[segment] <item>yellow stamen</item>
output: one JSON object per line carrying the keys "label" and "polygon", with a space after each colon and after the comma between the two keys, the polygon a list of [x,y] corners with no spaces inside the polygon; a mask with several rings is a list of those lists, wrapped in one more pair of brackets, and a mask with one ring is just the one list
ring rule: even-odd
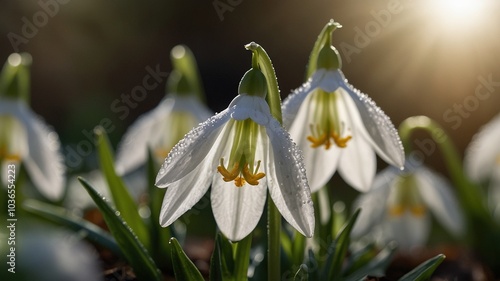
{"label": "yellow stamen", "polygon": [[[235,163],[231,171],[227,170],[223,163],[225,159],[221,158],[220,162],[220,166],[217,167],[218,172],[223,176],[223,180],[227,182],[234,181],[235,186],[242,187],[245,183],[249,183],[251,185],[259,185],[259,180],[265,177],[265,173],[252,173],[249,168],[246,162],[242,170],[239,169],[240,166],[238,162]],[[260,161],[258,161],[255,171],[259,171],[258,170],[260,166]]]}
{"label": "yellow stamen", "polygon": [[404,211],[405,211],[405,207],[401,205],[392,205],[394,206],[390,206],[388,210],[390,216],[393,217],[398,217],[402,215],[403,215]]}
{"label": "yellow stamen", "polygon": [[[220,161],[220,166],[217,167],[218,172],[223,176],[223,180],[227,182],[231,181],[236,179],[239,174],[239,163],[236,162],[234,165],[232,170],[230,171],[228,171],[225,167],[223,163],[224,159],[222,157]],[[235,184],[238,186],[236,183]]]}
{"label": "yellow stamen", "polygon": [[347,142],[352,139],[352,136],[348,136],[344,138],[339,137],[339,135],[335,133],[332,133],[329,138],[327,134],[323,133],[318,137],[317,138],[311,135],[306,138],[311,142],[311,147],[313,148],[317,148],[323,145],[324,145],[326,150],[328,150],[331,146],[332,142],[330,141],[330,137],[334,140],[333,141],[339,148],[343,148],[347,147]]}
{"label": "yellow stamen", "polygon": [[0,147],[0,159],[2,159],[6,161],[15,161],[20,162],[21,160],[21,158],[19,154],[9,154],[6,149],[5,147]]}
{"label": "yellow stamen", "polygon": [[245,183],[245,179],[241,177],[238,177],[234,180],[235,186],[240,187],[242,187]]}
{"label": "yellow stamen", "polygon": [[425,215],[426,211],[427,210],[425,206],[421,205],[406,206],[402,205],[393,205],[389,207],[388,212],[391,217],[398,217],[402,215],[407,211],[409,211],[413,216],[417,217],[421,217]]}
{"label": "yellow stamen", "polygon": [[352,137],[353,136],[348,136],[344,138],[339,137],[339,135],[335,133],[331,133],[333,134],[331,135],[335,143],[338,147],[343,148],[347,147],[347,143]]}
{"label": "yellow stamen", "polygon": [[426,211],[426,207],[422,205],[415,205],[410,208],[411,213],[415,216],[417,217],[421,217],[425,215]]}
{"label": "yellow stamen", "polygon": [[311,146],[311,147],[316,148],[321,146],[325,143],[326,149],[329,149],[330,145],[329,137],[328,139],[325,133],[318,137],[320,138],[316,138],[312,136],[308,136],[307,139],[312,143]]}
{"label": "yellow stamen", "polygon": [[[252,185],[257,185],[259,184],[258,180],[263,179],[261,178],[265,177],[265,173],[257,173],[253,174],[249,171],[248,164],[249,163],[246,163],[242,171],[243,176],[248,183]],[[258,171],[258,169],[260,166],[260,162],[259,160],[256,168],[255,171]]]}

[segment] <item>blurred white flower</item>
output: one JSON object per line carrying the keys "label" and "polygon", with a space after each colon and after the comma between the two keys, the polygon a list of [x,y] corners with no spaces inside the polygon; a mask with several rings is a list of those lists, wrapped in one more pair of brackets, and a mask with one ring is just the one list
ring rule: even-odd
{"label": "blurred white flower", "polygon": [[491,207],[496,217],[500,222],[500,144],[500,115],[498,115],[487,124],[483,126],[475,136],[465,152],[465,158],[464,162],[465,170],[469,177],[475,182],[480,183],[487,184],[489,193],[488,198],[490,207]]}
{"label": "blurred white flower", "polygon": [[119,174],[123,175],[128,174],[145,165],[147,159],[148,147],[151,149],[159,163],[163,161],[175,144],[190,130],[203,121],[209,118],[212,114],[210,110],[204,105],[193,95],[185,95],[169,94],[156,108],[140,117],[127,131],[119,147],[116,159],[116,169]]}
{"label": "blurred white flower", "polygon": [[[156,185],[160,187],[168,187],[164,199],[160,219],[161,226],[168,226],[198,202],[212,184],[211,201],[214,215],[221,232],[233,241],[241,240],[255,228],[263,212],[268,190],[276,206],[286,220],[303,235],[312,237],[314,229],[314,213],[308,185],[300,155],[289,136],[276,119],[271,116],[269,107],[264,98],[266,93],[265,78],[259,70],[251,70],[245,74],[240,84],[239,95],[231,102],[228,108],[212,117],[188,133],[170,152],[157,176]],[[244,88],[243,84],[252,86]]]}
{"label": "blurred white flower", "polygon": [[367,191],[370,187],[376,171],[376,161],[375,152],[384,160],[393,166],[400,167],[404,166],[404,154],[399,137],[391,121],[379,107],[367,96],[356,89],[348,83],[340,69],[318,69],[308,81],[286,98],[283,105],[283,114],[285,127],[289,129],[291,136],[303,153],[308,178],[312,192],[316,191],[328,182],[338,168],[340,174],[347,183],[360,191]]}
{"label": "blurred white flower", "polygon": [[12,274],[3,280],[14,280],[61,281],[73,280],[72,281],[104,280],[104,279],[98,256],[94,249],[79,236],[59,231],[55,231],[46,229],[20,229],[19,233],[15,267],[16,273]]}
{"label": "blurred white flower", "polygon": [[[78,179],[80,177],[85,179],[92,184],[93,187],[103,196],[110,199],[110,191],[104,176],[100,170],[94,170],[83,174],[79,173],[78,176],[73,176],[68,179],[67,193],[64,199],[63,205],[69,210],[73,213],[83,216],[85,210],[89,208],[96,208],[96,205],[92,198],[89,195]],[[138,196],[134,194],[132,197],[137,198]]]}
{"label": "blurred white flower", "polygon": [[352,233],[353,237],[359,237],[370,232],[379,231],[380,239],[384,243],[394,240],[398,243],[400,248],[408,250],[414,247],[424,245],[427,241],[431,228],[431,213],[441,225],[456,237],[460,237],[464,232],[465,228],[463,215],[458,202],[450,187],[445,179],[421,165],[413,170],[401,171],[392,167],[386,169],[375,177],[373,188],[369,192],[360,195],[354,203],[354,208],[362,208]]}
{"label": "blurred white flower", "polygon": [[[0,163],[2,167],[3,175],[7,175],[8,165],[23,164],[33,184],[42,195],[52,200],[59,200],[64,193],[65,173],[64,159],[60,152],[60,145],[57,133],[46,125],[44,121],[32,112],[26,101],[28,94],[28,87],[23,83],[29,83],[29,78],[25,72],[31,58],[28,54],[12,54],[9,58],[2,71],[2,78],[0,88]],[[16,166],[16,174],[20,167]],[[7,177],[2,177],[5,182]],[[29,61],[24,63],[25,59]]]}

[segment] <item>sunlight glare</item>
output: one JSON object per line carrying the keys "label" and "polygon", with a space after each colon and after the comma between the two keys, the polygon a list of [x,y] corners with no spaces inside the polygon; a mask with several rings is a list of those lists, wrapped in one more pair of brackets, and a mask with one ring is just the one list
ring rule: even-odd
{"label": "sunlight glare", "polygon": [[445,28],[464,28],[474,26],[479,21],[484,10],[484,1],[480,0],[434,0],[429,2],[429,6],[431,9],[432,17],[433,22],[440,25]]}

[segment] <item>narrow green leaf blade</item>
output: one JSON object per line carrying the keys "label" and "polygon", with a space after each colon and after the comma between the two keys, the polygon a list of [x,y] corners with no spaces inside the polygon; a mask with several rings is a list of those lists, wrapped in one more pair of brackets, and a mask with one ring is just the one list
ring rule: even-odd
{"label": "narrow green leaf blade", "polygon": [[23,209],[27,212],[58,225],[66,227],[74,231],[85,231],[87,239],[104,247],[119,256],[123,256],[123,254],[112,236],[101,228],[85,220],[70,213],[66,209],[32,199],[26,199],[23,203]]}
{"label": "narrow green leaf blade", "polygon": [[361,279],[368,275],[376,276],[380,276],[384,275],[387,268],[392,261],[395,252],[397,248],[395,244],[391,243],[378,253],[375,257],[371,258],[368,262],[364,263],[346,276],[342,278],[345,281],[356,281]]}
{"label": "narrow green leaf blade", "polygon": [[158,281],[162,280],[161,274],[147,251],[131,229],[122,218],[119,213],[114,210],[108,203],[88,182],[81,178],[78,179],[89,194],[100,210],[109,229],[127,260],[130,264],[139,280],[158,280]]}
{"label": "narrow green leaf blade", "polygon": [[441,254],[438,255],[422,263],[411,271],[399,279],[399,281],[421,281],[430,279],[430,278],[432,274],[445,258],[445,255]]}
{"label": "narrow green leaf blade", "polygon": [[170,228],[162,228],[159,221],[159,213],[160,215],[162,201],[166,190],[165,188],[159,188],[154,185],[156,176],[159,169],[158,165],[155,163],[152,152],[148,149],[147,173],[148,183],[149,205],[151,214],[150,217],[149,229],[152,255],[159,264],[158,264],[162,269],[171,267],[169,238],[173,237]]}
{"label": "narrow green leaf blade", "polygon": [[350,240],[350,234],[360,212],[358,208],[338,234],[336,238],[336,247],[332,264],[331,263],[330,270],[328,276],[329,276],[328,280],[340,280],[342,272],[342,267],[345,256],[349,246]]}
{"label": "narrow green leaf blade", "polygon": [[138,212],[138,206],[134,201],[123,181],[116,173],[114,166],[114,158],[110,146],[109,141],[104,130],[100,127],[98,127],[94,130],[97,136],[99,159],[101,168],[110,189],[111,195],[116,208],[120,213],[122,217],[134,231],[142,243],[150,250],[150,245],[149,236],[147,228],[144,222]]}
{"label": "narrow green leaf blade", "polygon": [[210,274],[210,281],[231,281],[235,280],[233,276],[233,272],[235,267],[234,262],[233,254],[233,250],[231,245],[229,241],[218,232],[216,236],[214,251],[211,259]]}
{"label": "narrow green leaf blade", "polygon": [[203,277],[199,271],[189,258],[187,257],[179,243],[176,238],[170,238],[171,248],[171,252],[173,265],[175,276],[177,280],[190,281],[204,281]]}

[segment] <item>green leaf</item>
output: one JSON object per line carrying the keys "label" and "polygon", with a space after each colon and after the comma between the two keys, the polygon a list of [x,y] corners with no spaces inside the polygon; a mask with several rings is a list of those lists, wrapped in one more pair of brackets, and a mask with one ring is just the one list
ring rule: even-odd
{"label": "green leaf", "polygon": [[305,236],[304,236],[297,231],[294,231],[294,237],[292,245],[292,253],[293,251],[292,258],[292,263],[297,265],[302,263],[304,261],[304,257],[306,244],[306,240]]}
{"label": "green leaf", "polygon": [[432,274],[445,258],[445,255],[441,254],[438,255],[422,263],[411,271],[399,279],[399,281],[421,281],[430,279],[430,278]]}
{"label": "green leaf", "polygon": [[23,207],[25,211],[46,220],[61,226],[63,226],[75,231],[85,231],[85,235],[87,239],[104,247],[119,256],[123,256],[123,254],[112,236],[107,232],[95,225],[79,217],[72,214],[68,211],[66,209],[32,199],[26,199],[23,203]]}
{"label": "green leaf", "polygon": [[162,202],[166,189],[164,188],[159,188],[154,185],[157,172],[159,168],[155,161],[152,153],[150,149],[148,149],[147,171],[149,202],[149,206],[151,214],[150,217],[149,229],[152,255],[162,268],[170,268],[171,264],[170,256],[170,247],[169,240],[172,236],[170,228],[161,227],[159,220],[159,216],[161,209]]}
{"label": "green leaf", "polygon": [[171,252],[174,271],[176,280],[191,281],[204,281],[203,277],[199,271],[189,258],[187,257],[179,243],[176,238],[170,238],[171,248]]}
{"label": "green leaf", "polygon": [[281,231],[280,234],[280,241],[282,250],[285,255],[285,257],[289,259],[291,262],[292,258],[292,242],[291,235],[285,230],[286,231]]}
{"label": "green leaf", "polygon": [[235,267],[234,262],[233,251],[231,243],[221,234],[218,232],[216,236],[214,251],[211,258],[210,275],[210,281],[232,281],[236,279],[233,276],[233,272]]}
{"label": "green leaf", "polygon": [[[365,254],[358,255],[358,261],[352,262],[357,266],[359,266],[348,275],[342,278],[345,281],[355,281],[359,280],[368,275],[381,276],[385,274],[386,269],[392,261],[395,252],[397,248],[394,243],[391,243],[381,250],[376,256],[366,260],[371,254]],[[362,257],[366,255],[366,259]]]}
{"label": "green leaf", "polygon": [[148,231],[146,226],[143,220],[138,213],[138,206],[134,201],[123,181],[116,173],[114,166],[114,159],[107,136],[104,129],[96,126],[95,133],[97,137],[99,158],[101,169],[106,179],[116,208],[120,213],[122,217],[132,229],[133,229],[137,236],[146,248],[151,249]]}
{"label": "green leaf", "polygon": [[[318,260],[317,260],[313,251],[314,250],[309,249],[308,252],[308,258],[306,262],[306,265],[311,265],[309,266],[308,267],[308,280],[321,280],[320,277],[320,273]],[[310,266],[310,270],[309,268]]]}
{"label": "green leaf", "polygon": [[338,234],[335,240],[336,245],[332,263],[328,275],[328,280],[340,280],[342,272],[342,268],[343,262],[349,246],[350,240],[350,234],[360,212],[358,208]]}
{"label": "green leaf", "polygon": [[149,254],[140,241],[120,215],[119,212],[115,211],[101,195],[85,180],[81,178],[77,178],[89,194],[101,212],[108,227],[127,260],[134,270],[135,273],[139,280],[150,281],[155,280],[162,281],[162,276]]}

